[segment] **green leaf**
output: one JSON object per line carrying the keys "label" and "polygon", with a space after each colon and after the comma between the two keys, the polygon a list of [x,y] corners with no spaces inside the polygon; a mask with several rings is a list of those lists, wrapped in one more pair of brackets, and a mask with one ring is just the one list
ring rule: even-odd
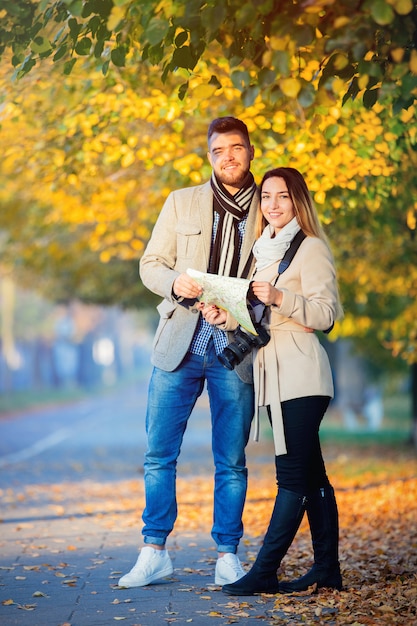
{"label": "green leaf", "polygon": [[88,37],[83,37],[82,39],[78,41],[75,47],[75,52],[80,55],[88,55],[90,52],[92,46],[92,42],[90,38]]}
{"label": "green leaf", "polygon": [[188,69],[193,69],[196,64],[196,60],[194,55],[193,55],[189,46],[183,46],[183,47],[175,49],[172,58],[173,64],[177,67]]}
{"label": "green leaf", "polygon": [[186,31],[181,31],[175,38],[175,43],[176,47],[181,47],[187,41],[188,37],[188,35]]}
{"label": "green leaf", "polygon": [[20,78],[29,72],[36,64],[36,62],[32,55],[33,54],[29,54],[25,59],[23,63],[20,68],[18,68],[15,74],[16,78]]}
{"label": "green leaf", "polygon": [[379,63],[374,61],[365,61],[363,60],[358,63],[357,70],[360,75],[364,74],[380,79],[382,78],[382,72],[381,67]]}
{"label": "green leaf", "polygon": [[249,87],[242,91],[242,101],[245,106],[248,107],[252,106],[258,96],[260,91],[259,86],[255,85],[250,85]]}
{"label": "green leaf", "polygon": [[395,13],[392,7],[384,0],[372,0],[369,4],[372,16],[377,24],[382,25],[387,25],[393,22],[395,17]]}
{"label": "green leaf", "polygon": [[40,36],[36,36],[32,42],[31,46],[31,50],[36,53],[41,54],[51,49],[51,45],[49,41],[46,37]]}
{"label": "green leaf", "polygon": [[157,45],[146,48],[146,54],[144,50],[143,60],[147,58],[151,64],[156,65],[162,60],[164,53],[164,49],[162,45]]}
{"label": "green leaf", "polygon": [[236,15],[236,23],[239,28],[244,28],[255,23],[258,16],[257,15],[256,7],[253,2],[246,2],[237,10]]}
{"label": "green leaf", "polygon": [[279,75],[284,77],[289,75],[290,67],[290,58],[288,52],[279,50],[273,53],[271,65],[276,70]]}
{"label": "green leaf", "polygon": [[218,79],[215,75],[212,75],[208,84],[218,86],[216,87],[221,88],[222,86]]}
{"label": "green leaf", "polygon": [[77,20],[75,18],[71,18],[68,22],[68,26],[70,31],[70,37],[75,41],[77,40],[79,33],[81,29],[81,24],[78,24]]}
{"label": "green leaf", "polygon": [[22,63],[24,59],[24,55],[23,51],[18,51],[20,52],[16,52],[12,57],[12,66],[15,67]]}
{"label": "green leaf", "polygon": [[95,58],[100,58],[103,52],[105,41],[105,39],[101,39],[97,41],[94,47],[94,54]]}
{"label": "green leaf", "polygon": [[329,125],[324,132],[324,137],[328,140],[335,136],[337,133],[339,128],[338,124],[331,124],[333,125]]}
{"label": "green leaf", "polygon": [[275,72],[267,68],[263,68],[258,74],[258,82],[262,89],[274,83],[277,77]]}
{"label": "green leaf", "polygon": [[250,82],[250,76],[249,72],[245,71],[237,70],[233,72],[232,71],[231,78],[232,82],[235,87],[240,90],[244,87],[248,85]]}
{"label": "green leaf", "polygon": [[65,62],[64,67],[63,73],[66,75],[72,74],[71,73],[73,68],[77,60],[78,59],[74,58],[69,61]]}
{"label": "green leaf", "polygon": [[83,0],[63,0],[63,1],[68,7],[68,11],[73,15],[77,16],[81,16],[82,15],[83,7]]}
{"label": "green leaf", "polygon": [[115,47],[111,52],[111,60],[115,66],[119,67],[123,67],[125,64],[126,52],[124,47]]}
{"label": "green leaf", "polygon": [[226,17],[226,7],[222,4],[216,2],[213,6],[204,8],[202,11],[202,20],[208,32],[208,41],[210,41],[216,37],[220,28],[224,21]]}
{"label": "green leaf", "polygon": [[178,96],[180,100],[182,100],[184,99],[188,89],[189,84],[188,81],[185,83],[184,83],[179,87],[178,92]]}
{"label": "green leaf", "polygon": [[313,85],[306,83],[301,89],[297,97],[298,101],[303,108],[308,108],[315,102],[316,92]]}
{"label": "green leaf", "polygon": [[63,45],[59,47],[53,57],[53,61],[55,62],[59,60],[64,57],[68,49],[66,44],[63,44]]}
{"label": "green leaf", "polygon": [[354,100],[360,91],[357,77],[355,77],[352,81],[350,85],[348,90],[344,96],[342,102],[342,106],[350,99]]}
{"label": "green leaf", "polygon": [[370,90],[366,90],[363,96],[363,100],[364,106],[368,109],[372,108],[376,102],[377,102],[379,93],[378,89],[372,89]]}
{"label": "green leaf", "polygon": [[314,40],[315,36],[315,32],[313,28],[309,25],[304,25],[296,28],[292,31],[293,35],[298,46],[302,47],[310,45]]}
{"label": "green leaf", "polygon": [[169,29],[169,22],[165,20],[158,17],[153,17],[150,21],[142,35],[142,39],[146,40],[152,45],[160,44],[167,34]]}

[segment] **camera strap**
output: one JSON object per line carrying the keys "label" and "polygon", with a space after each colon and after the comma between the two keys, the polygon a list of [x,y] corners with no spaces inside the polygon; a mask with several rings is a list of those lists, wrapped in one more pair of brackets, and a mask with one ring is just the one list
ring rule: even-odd
{"label": "camera strap", "polygon": [[[277,276],[273,284],[275,286],[280,275],[288,268],[300,245],[307,235],[300,229],[293,239],[283,258],[279,263]],[[247,304],[249,312],[253,322],[260,323],[264,315],[266,308],[267,307],[252,294],[251,298],[251,289],[249,289],[247,299]]]}
{"label": "camera strap", "polygon": [[295,236],[292,241],[289,247],[285,253],[283,258],[279,264],[278,269],[278,275],[276,279],[274,285],[281,274],[287,269],[296,253],[300,245],[306,236],[304,232],[300,229]]}

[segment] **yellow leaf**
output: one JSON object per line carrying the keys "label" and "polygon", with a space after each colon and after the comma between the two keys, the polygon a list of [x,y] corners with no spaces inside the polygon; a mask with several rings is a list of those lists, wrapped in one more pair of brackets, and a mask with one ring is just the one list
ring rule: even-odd
{"label": "yellow leaf", "polygon": [[199,100],[205,100],[212,97],[217,90],[218,90],[218,86],[214,85],[203,84],[198,86],[192,90],[192,95]]}
{"label": "yellow leaf", "polygon": [[348,59],[346,55],[342,54],[338,54],[334,57],[333,64],[334,62],[334,67],[338,70],[340,70],[344,68],[348,65]]}
{"label": "yellow leaf", "polygon": [[124,7],[117,6],[113,6],[113,7],[107,22],[107,27],[109,31],[111,31],[115,29],[123,18],[124,18],[125,14],[125,9],[122,8]]}
{"label": "yellow leaf", "polygon": [[324,191],[319,191],[314,195],[314,199],[317,204],[324,204],[326,197],[326,195]]}
{"label": "yellow leaf", "polygon": [[392,58],[395,63],[399,63],[403,60],[404,54],[404,49],[402,48],[394,48],[396,49],[392,49],[390,52]]}
{"label": "yellow leaf", "polygon": [[363,75],[361,75],[358,79],[358,86],[360,90],[365,89],[369,81],[369,76],[365,74]]}
{"label": "yellow leaf", "polygon": [[417,74],[417,50],[413,49],[411,52],[410,57],[409,66],[412,73]]}
{"label": "yellow leaf", "polygon": [[126,168],[133,164],[135,160],[135,156],[133,152],[131,151],[130,151],[124,155],[121,160],[121,164],[123,168]]}
{"label": "yellow leaf", "polygon": [[290,98],[296,98],[301,88],[301,83],[298,79],[294,78],[288,78],[286,79],[282,79],[279,81],[279,85],[284,95]]}
{"label": "yellow leaf", "polygon": [[345,82],[343,79],[339,78],[335,78],[332,83],[332,89],[335,94],[337,94],[341,92],[346,90]]}
{"label": "yellow leaf", "polygon": [[345,16],[343,16],[336,18],[334,21],[334,25],[335,29],[342,28],[348,24],[349,24],[350,20],[350,18]]}
{"label": "yellow leaf", "polygon": [[413,9],[413,4],[412,0],[394,0],[393,5],[396,12],[401,15],[406,15],[412,11]]}
{"label": "yellow leaf", "polygon": [[417,218],[416,214],[413,209],[409,209],[407,213],[407,225],[410,230],[415,230],[416,228],[417,222]]}
{"label": "yellow leaf", "polygon": [[410,120],[414,118],[415,113],[415,109],[413,105],[406,110],[402,110],[400,114],[401,121],[405,123],[409,122]]}

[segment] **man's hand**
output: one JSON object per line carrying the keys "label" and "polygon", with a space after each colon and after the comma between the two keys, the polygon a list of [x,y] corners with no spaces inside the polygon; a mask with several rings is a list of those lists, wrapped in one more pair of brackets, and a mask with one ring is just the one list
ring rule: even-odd
{"label": "man's hand", "polygon": [[191,278],[188,274],[182,272],[175,280],[173,284],[173,291],[176,296],[191,299],[200,297],[203,292],[203,290],[198,283]]}

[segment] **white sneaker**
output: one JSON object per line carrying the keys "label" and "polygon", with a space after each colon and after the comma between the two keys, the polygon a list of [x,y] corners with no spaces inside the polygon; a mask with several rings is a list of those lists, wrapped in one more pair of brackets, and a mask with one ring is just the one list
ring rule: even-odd
{"label": "white sneaker", "polygon": [[126,588],[146,586],[173,573],[173,566],[167,550],[157,550],[151,547],[145,545],[141,550],[136,563],[132,569],[125,575],[120,578],[118,585]]}
{"label": "white sneaker", "polygon": [[239,559],[236,554],[231,553],[227,553],[222,557],[218,558],[215,570],[215,584],[223,586],[223,585],[235,582],[244,576],[246,573],[243,569]]}

